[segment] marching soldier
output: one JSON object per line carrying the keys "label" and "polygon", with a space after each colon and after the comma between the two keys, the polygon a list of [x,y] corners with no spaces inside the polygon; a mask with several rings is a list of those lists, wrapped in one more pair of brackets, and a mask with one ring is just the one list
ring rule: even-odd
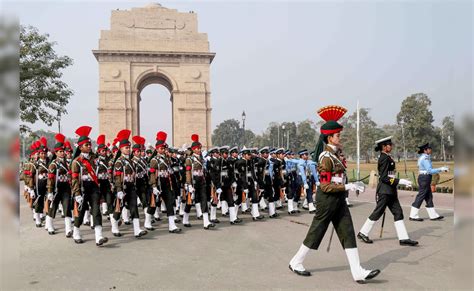
{"label": "marching soldier", "polygon": [[259,150],[260,157],[256,165],[258,169],[257,174],[257,178],[259,185],[259,191],[264,193],[262,199],[266,198],[268,201],[269,218],[275,218],[280,215],[276,212],[275,200],[278,199],[278,195],[275,196],[274,192],[272,175],[271,173],[273,170],[273,164],[269,158],[269,147],[264,147]]}
{"label": "marching soldier", "polygon": [[[194,198],[196,205],[200,204],[202,213],[203,224],[205,230],[215,227],[215,224],[209,221],[206,187],[204,161],[201,154],[202,145],[199,141],[199,137],[197,134],[193,134],[191,138],[193,142],[191,146],[192,154],[185,160],[186,178],[185,190],[191,194]],[[185,212],[183,222],[184,226],[190,227],[189,220],[189,215],[191,206],[188,202],[185,208]]]}
{"label": "marching soldier", "polygon": [[328,227],[331,221],[347,256],[352,275],[356,282],[362,283],[377,276],[381,272],[378,270],[366,270],[361,267],[359,257],[351,215],[345,202],[344,195],[345,190],[364,190],[364,188],[352,183],[344,185],[342,181],[345,169],[340,161],[335,154],[338,147],[340,147],[340,133],[343,127],[336,121],[344,115],[347,110],[339,106],[328,106],[320,109],[317,113],[327,122],[321,126],[321,132],[319,140],[316,146],[315,156],[319,158],[318,169],[321,184],[317,191],[316,197],[318,206],[312,223],[305,239],[298,251],[290,262],[289,266],[290,270],[299,275],[306,276],[311,276],[310,272],[306,270],[303,265],[304,260],[310,249],[318,249]]}
{"label": "marching soldier", "polygon": [[71,164],[72,181],[71,188],[74,199],[74,214],[75,218],[73,232],[73,238],[76,243],[80,244],[84,242],[81,236],[80,229],[86,210],[90,208],[95,226],[95,235],[96,245],[100,246],[109,241],[108,238],[102,235],[102,217],[100,211],[100,194],[98,180],[95,171],[93,167],[94,161],[91,151],[91,142],[89,135],[92,128],[88,126],[81,126],[74,132],[79,136],[78,145],[73,156],[73,160]]}
{"label": "marching soldier", "polygon": [[419,243],[410,239],[403,221],[403,211],[398,200],[397,187],[398,184],[411,186],[411,182],[405,179],[400,179],[396,178],[396,173],[395,162],[390,154],[392,147],[391,136],[379,140],[376,143],[375,151],[381,151],[378,161],[379,182],[377,186],[377,203],[373,212],[366,221],[357,236],[361,240],[366,243],[374,243],[369,237],[370,231],[377,220],[384,215],[386,207],[388,207],[394,216],[394,222],[400,245],[411,246],[415,246]]}
{"label": "marching soldier", "polygon": [[37,221],[36,216],[37,218],[34,208],[33,202],[36,198],[36,163],[38,155],[38,149],[40,145],[40,141],[37,141],[32,143],[30,147],[30,159],[28,162],[24,163],[23,168],[22,175],[24,183],[24,192],[25,198],[29,204],[29,205],[32,210],[33,216],[33,221]]}
{"label": "marching soldier", "polygon": [[[178,233],[182,230],[175,225],[176,221],[178,221],[175,216],[174,205],[175,202],[171,179],[172,170],[169,164],[169,161],[165,153],[168,146],[166,143],[167,134],[161,131],[157,133],[156,141],[156,156],[153,157],[150,162],[150,177],[149,183],[152,188],[152,194],[156,197],[149,198],[158,201],[159,197],[161,197],[162,201],[166,206],[166,211],[169,223],[169,233]],[[151,215],[155,210],[152,205],[152,200],[150,200],[150,206],[146,217],[148,220],[147,227],[153,229],[151,226]]]}
{"label": "marching soldier", "polygon": [[426,209],[428,213],[430,220],[441,220],[445,217],[440,215],[436,211],[434,207],[433,200],[433,195],[431,187],[431,183],[433,175],[439,174],[441,172],[448,172],[449,168],[445,166],[438,168],[433,169],[432,165],[431,156],[432,150],[431,146],[427,143],[419,147],[418,155],[420,154],[418,161],[419,174],[418,179],[419,191],[412,205],[409,219],[413,221],[423,221],[423,219],[418,216],[418,212],[424,200],[426,204]]}
{"label": "marching soldier", "polygon": [[36,227],[42,227],[43,213],[45,203],[47,188],[47,180],[49,171],[48,166],[49,162],[47,156],[48,149],[47,146],[47,141],[45,137],[40,137],[40,144],[38,150],[38,159],[36,162],[36,174],[35,181],[36,197],[33,203],[35,213]]}
{"label": "marching soldier", "polygon": [[[134,142],[132,149],[133,158],[131,159],[136,170],[136,176],[135,183],[136,187],[137,195],[141,203],[145,213],[147,212],[148,202],[148,197],[147,197],[149,182],[148,171],[148,167],[146,163],[143,159],[142,154],[144,147],[145,139],[140,136],[135,136],[131,138]],[[146,224],[144,228],[147,228]]]}
{"label": "marching soldier", "polygon": [[[286,163],[284,157],[285,152],[283,148],[275,150],[275,157],[272,161],[273,165],[273,171],[272,175],[273,181],[274,196],[273,201],[282,201],[285,197],[285,192],[287,185],[287,178]],[[292,199],[289,199],[288,204],[288,214],[291,215],[296,213]]]}
{"label": "marching soldier", "polygon": [[210,200],[211,209],[210,214],[210,222],[215,224],[221,222],[217,218],[217,208],[220,197],[222,192],[222,188],[218,187],[216,180],[212,178],[213,173],[215,174],[219,171],[218,165],[220,158],[220,153],[218,147],[214,147],[210,149],[209,148],[207,162],[205,165],[206,169],[206,184],[209,189],[208,201]]}
{"label": "marching soldier", "polygon": [[[309,153],[307,149],[304,149],[298,152],[300,159],[297,165],[299,172],[299,184],[302,188],[301,192],[302,191],[306,197],[305,196],[305,201],[307,201],[309,212],[311,214],[315,213],[316,209],[313,202],[313,195],[312,190],[314,181],[320,181],[316,169],[316,163],[309,159]],[[297,190],[297,195],[299,195],[298,192]]]}
{"label": "marching soldier", "polygon": [[109,215],[113,213],[113,196],[111,187],[112,181],[111,176],[112,170],[109,159],[107,156],[107,147],[105,143],[105,135],[101,134],[97,139],[97,157],[95,161],[96,170],[96,174],[98,178],[100,195],[101,195],[101,201],[105,201],[102,206],[104,215]]}
{"label": "marching soldier", "polygon": [[116,191],[116,197],[114,215],[113,214],[114,221],[111,220],[112,226],[112,233],[117,236],[118,230],[118,226],[117,222],[120,218],[120,214],[125,203],[128,205],[129,210],[133,225],[134,234],[135,238],[139,238],[147,234],[147,231],[140,228],[139,213],[137,203],[137,190],[135,184],[136,174],[136,170],[134,165],[130,158],[131,143],[130,143],[129,139],[131,131],[127,129],[122,129],[117,135],[117,139],[119,142],[119,151],[115,159],[113,170],[114,184],[114,188]]}
{"label": "marching soldier", "polygon": [[46,220],[49,235],[55,234],[55,230],[53,224],[53,219],[55,218],[58,206],[61,202],[64,216],[66,238],[72,237],[72,224],[71,197],[70,174],[69,166],[65,158],[65,148],[64,146],[65,136],[60,133],[55,135],[56,142],[54,149],[56,158],[50,163],[48,176],[47,187],[48,192],[46,203],[50,203],[49,210]]}
{"label": "marching soldier", "polygon": [[240,184],[243,193],[242,206],[247,198],[251,203],[251,214],[254,221],[262,220],[265,217],[259,213],[259,209],[258,204],[259,198],[256,189],[257,185],[258,185],[253,163],[251,160],[252,156],[250,148],[241,150],[242,158],[238,160],[235,164],[235,168],[239,174],[239,179],[237,183]]}
{"label": "marching soldier", "polygon": [[216,193],[220,198],[221,201],[225,202],[228,207],[230,222],[231,225],[237,224],[242,222],[241,218],[237,218],[233,198],[232,186],[233,180],[233,176],[232,169],[228,160],[228,147],[221,147],[219,150],[222,156],[217,158],[213,161],[212,167],[210,168],[211,172],[212,181],[216,188]]}

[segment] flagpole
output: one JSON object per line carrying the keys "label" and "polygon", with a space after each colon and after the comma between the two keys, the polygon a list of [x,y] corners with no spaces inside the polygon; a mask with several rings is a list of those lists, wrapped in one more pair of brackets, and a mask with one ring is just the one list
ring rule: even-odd
{"label": "flagpole", "polygon": [[357,118],[356,127],[357,145],[357,180],[360,180],[360,115],[359,104],[359,100],[357,100]]}

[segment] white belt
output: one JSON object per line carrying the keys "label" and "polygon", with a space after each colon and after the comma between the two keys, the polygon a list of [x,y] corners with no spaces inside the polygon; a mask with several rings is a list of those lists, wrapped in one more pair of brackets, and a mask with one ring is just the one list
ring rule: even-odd
{"label": "white belt", "polygon": [[134,182],[134,176],[132,175],[124,175],[124,182],[128,182],[129,183]]}
{"label": "white belt", "polygon": [[141,172],[142,173],[137,173],[136,176],[136,178],[144,178],[145,177],[145,173]]}
{"label": "white belt", "polygon": [[265,176],[270,175],[270,172],[267,170],[265,170],[264,173]]}
{"label": "white belt", "polygon": [[199,177],[203,176],[204,176],[204,175],[203,171],[193,171],[192,174],[194,176],[201,176]]}
{"label": "white belt", "polygon": [[38,174],[38,179],[40,180],[47,179],[47,174]]}
{"label": "white belt", "polygon": [[59,175],[57,179],[58,179],[58,182],[68,182],[69,180],[68,176],[66,175]]}
{"label": "white belt", "polygon": [[222,170],[220,175],[223,177],[227,177],[228,175],[228,171],[227,170],[223,170],[223,172]]}
{"label": "white belt", "polygon": [[388,175],[389,178],[395,178],[395,175]]}
{"label": "white belt", "polygon": [[419,174],[422,175],[428,175],[431,174],[427,171],[419,171]]}
{"label": "white belt", "polygon": [[108,173],[102,172],[104,173],[98,173],[98,179],[103,180],[107,180],[108,178]]}
{"label": "white belt", "polygon": [[245,176],[249,177],[253,177],[252,174],[253,173],[247,173],[247,175]]}
{"label": "white belt", "polygon": [[82,175],[82,181],[92,181],[91,177],[88,175]]}
{"label": "white belt", "polygon": [[343,177],[332,177],[331,180],[331,182],[339,184],[342,184],[343,182]]}
{"label": "white belt", "polygon": [[175,171],[175,172],[179,171],[179,167],[178,166],[174,166],[176,167],[173,167],[173,171]]}
{"label": "white belt", "polygon": [[167,171],[158,171],[158,177],[164,178],[168,178],[169,176],[169,172]]}

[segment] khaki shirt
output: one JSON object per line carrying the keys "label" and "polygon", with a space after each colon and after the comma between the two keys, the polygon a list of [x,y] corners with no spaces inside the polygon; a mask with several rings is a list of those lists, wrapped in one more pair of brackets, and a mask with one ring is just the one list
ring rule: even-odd
{"label": "khaki shirt", "polygon": [[[73,196],[80,196],[81,194],[81,187],[83,176],[85,179],[87,175],[92,181],[92,178],[89,173],[84,163],[84,162],[88,161],[92,168],[93,171],[94,169],[94,156],[90,154],[88,159],[86,159],[81,155],[74,159],[71,164],[71,189]],[[81,170],[82,168],[82,172],[81,174]],[[82,178],[81,176],[82,173]]]}
{"label": "khaki shirt", "polygon": [[332,181],[332,177],[341,176],[345,175],[345,168],[341,160],[339,160],[334,151],[330,146],[326,145],[324,152],[322,152],[319,158],[318,169],[320,180],[320,188],[323,192],[327,193],[331,193],[344,192],[345,188],[344,182],[340,183],[336,183]]}
{"label": "khaki shirt", "polygon": [[204,168],[203,164],[204,162],[201,156],[199,156],[194,154],[192,155],[186,159],[185,163],[186,177],[186,184],[192,185],[193,177],[194,176],[198,176],[204,178]]}
{"label": "khaki shirt", "polygon": [[124,183],[135,183],[135,175],[136,171],[134,166],[131,160],[125,156],[121,155],[117,160],[114,165],[114,187],[117,192],[124,191]]}
{"label": "khaki shirt", "polygon": [[56,179],[59,179],[57,183],[64,182],[69,182],[71,179],[70,174],[69,167],[65,159],[57,158],[52,162],[50,163],[49,167],[49,171],[47,185],[47,189],[48,193],[53,193],[54,190],[55,192]]}

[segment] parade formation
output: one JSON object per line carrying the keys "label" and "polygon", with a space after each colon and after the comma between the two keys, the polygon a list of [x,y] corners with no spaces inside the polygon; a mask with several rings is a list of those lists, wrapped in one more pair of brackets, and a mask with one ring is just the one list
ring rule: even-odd
{"label": "parade formation", "polygon": [[[29,160],[23,164],[21,176],[24,182],[24,197],[30,206],[36,227],[45,229],[49,235],[56,235],[54,224],[59,210],[64,221],[65,236],[78,244],[84,243],[81,233],[81,226],[86,225],[94,229],[96,246],[102,246],[110,240],[105,236],[104,218],[110,222],[110,233],[116,237],[122,237],[121,229],[132,225],[134,237],[138,239],[155,230],[154,226],[166,213],[169,233],[181,234],[180,224],[186,228],[192,227],[190,219],[193,208],[205,231],[211,230],[220,224],[218,213],[232,225],[242,224],[241,215],[249,214],[254,222],[266,221],[268,211],[268,219],[277,219],[282,211],[292,215],[307,211],[315,216],[303,242],[289,264],[290,270],[298,275],[311,276],[302,264],[310,250],[317,250],[330,224],[345,251],[353,278],[359,284],[380,274],[378,269],[368,270],[361,267],[356,239],[372,244],[369,234],[375,222],[383,216],[383,224],[387,206],[393,215],[400,246],[417,246],[418,242],[410,239],[404,223],[404,218],[397,194],[397,185],[411,186],[411,181],[397,178],[395,163],[390,155],[393,145],[390,136],[375,142],[375,151],[379,152],[376,207],[356,236],[349,208],[348,192],[364,192],[365,186],[361,181],[349,182],[346,173],[347,168],[339,138],[344,127],[337,122],[348,110],[340,106],[333,105],[321,108],[317,113],[326,121],[321,127],[319,140],[313,152],[303,148],[296,153],[284,148],[241,148],[225,145],[202,151],[202,145],[197,134],[190,135],[190,145],[179,148],[168,147],[166,132],[157,132],[154,147],[147,147],[145,138],[132,135],[129,129],[120,130],[110,143],[106,143],[106,136],[102,134],[96,138],[97,147],[93,151],[90,126],[81,126],[74,132],[79,136],[74,148],[61,132],[55,135],[56,143],[49,149],[46,138],[42,137],[30,146]],[[446,167],[433,170],[430,159],[431,149],[427,143],[419,148],[419,192],[411,208],[409,221],[423,221],[418,215],[422,202],[426,201],[426,208],[431,220],[444,219],[435,210],[430,186],[432,174],[450,170]],[[143,216],[144,226],[139,224]]]}

